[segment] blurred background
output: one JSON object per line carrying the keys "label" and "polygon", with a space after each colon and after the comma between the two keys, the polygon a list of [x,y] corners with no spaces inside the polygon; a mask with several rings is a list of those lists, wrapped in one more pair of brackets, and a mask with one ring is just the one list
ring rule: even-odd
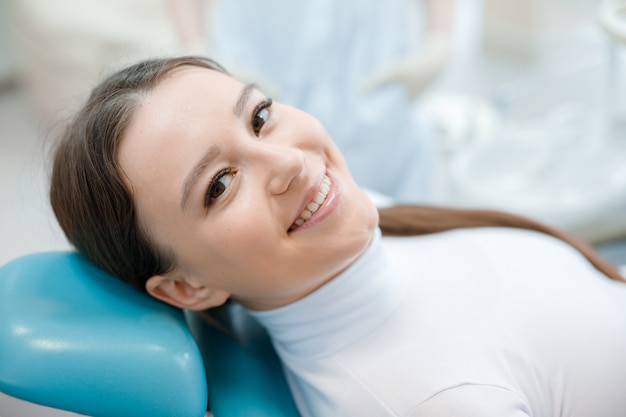
{"label": "blurred background", "polygon": [[[358,97],[384,103],[403,100],[408,117],[428,127],[430,142],[415,147],[416,159],[405,166],[407,171],[418,165],[423,189],[411,200],[410,187],[387,193],[384,186],[377,190],[400,200],[468,207],[492,207],[520,213],[568,230],[597,245],[610,260],[626,266],[626,10],[625,1],[575,0],[457,0],[449,11],[443,44],[429,35],[416,49],[420,59],[402,59],[367,82],[362,92],[349,99],[359,106]],[[24,253],[69,248],[46,201],[50,147],[61,128],[98,80],[115,69],[142,58],[192,52],[222,58],[237,77],[255,79],[277,99],[308,107],[330,126],[347,106],[324,113],[335,100],[328,92],[318,110],[308,101],[292,92],[295,87],[258,65],[234,53],[243,48],[232,40],[233,26],[225,22],[250,22],[218,0],[208,1],[193,11],[176,9],[167,0],[7,0],[0,2],[0,260],[0,265]],[[298,27],[313,40],[328,32],[328,18],[319,13],[318,18]],[[346,141],[346,150],[355,154],[354,160],[379,153],[364,140],[358,143]],[[290,35],[288,27],[266,42],[269,48]],[[305,91],[307,78],[292,70],[290,76]],[[289,54],[294,69],[310,56]],[[413,146],[410,134],[395,146]],[[381,29],[374,24],[362,27],[365,33]],[[380,145],[393,148],[395,134]],[[277,22],[285,20],[276,9],[270,11]],[[377,184],[364,177],[363,183],[376,189]],[[342,63],[348,75],[350,63]],[[344,128],[336,127],[339,137]]]}

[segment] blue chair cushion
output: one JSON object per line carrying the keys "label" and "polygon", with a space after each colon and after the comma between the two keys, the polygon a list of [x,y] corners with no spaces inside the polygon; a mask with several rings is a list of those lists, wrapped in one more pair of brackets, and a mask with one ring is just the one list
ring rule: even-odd
{"label": "blue chair cushion", "polygon": [[0,391],[23,400],[96,417],[201,417],[206,413],[207,391],[203,361],[197,345],[187,326],[182,312],[155,300],[103,272],[78,254],[71,252],[54,252],[29,255],[11,262],[0,269]]}
{"label": "blue chair cushion", "polygon": [[226,332],[208,324],[198,313],[186,312],[188,322],[204,356],[207,375],[210,407],[215,417],[300,417],[287,384],[281,363],[264,328],[238,304],[230,303],[223,311],[228,328]]}

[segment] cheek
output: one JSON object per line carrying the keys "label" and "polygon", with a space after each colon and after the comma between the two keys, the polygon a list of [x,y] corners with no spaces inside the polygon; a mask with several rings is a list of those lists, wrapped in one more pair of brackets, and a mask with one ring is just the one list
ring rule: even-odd
{"label": "cheek", "polygon": [[248,264],[252,264],[250,268],[254,268],[254,264],[258,264],[270,258],[269,254],[275,251],[276,245],[275,238],[268,225],[260,217],[248,214],[239,216],[233,214],[230,221],[224,221],[220,227],[208,227],[205,235],[208,239],[201,239],[200,245],[204,246],[204,253],[214,258],[216,263],[225,266],[225,271],[229,268],[241,270],[246,268]]}
{"label": "cheek", "polygon": [[333,142],[324,126],[314,116],[296,109],[292,109],[295,111],[289,115],[291,134],[292,138],[299,138],[311,148],[328,148],[331,143]]}

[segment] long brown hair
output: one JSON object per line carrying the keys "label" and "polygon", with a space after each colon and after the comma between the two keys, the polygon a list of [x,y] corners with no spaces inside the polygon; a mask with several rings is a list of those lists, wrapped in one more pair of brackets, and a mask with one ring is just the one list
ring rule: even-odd
{"label": "long brown hair", "polygon": [[622,281],[626,281],[615,266],[607,261],[589,244],[577,237],[564,231],[518,215],[494,210],[462,209],[428,206],[398,205],[391,207],[379,209],[380,225],[383,235],[392,236],[405,236],[429,234],[462,228],[487,227],[506,227],[532,230],[552,236],[564,241],[582,253],[593,266],[611,279]]}
{"label": "long brown hair", "polygon": [[196,56],[146,60],[114,73],[94,89],[87,101],[66,129],[55,149],[51,176],[50,199],[52,207],[60,225],[69,241],[85,256],[101,268],[138,289],[145,291],[145,283],[149,277],[171,271],[174,265],[173,257],[167,249],[158,247],[143,230],[137,216],[131,193],[124,181],[124,175],[118,163],[118,149],[126,128],[143,97],[153,90],[165,76],[175,69],[187,65],[196,66],[227,73],[219,64],[207,58]]}
{"label": "long brown hair", "polygon": [[[142,98],[157,86],[162,79],[174,69],[184,65],[198,66],[227,73],[219,64],[207,58],[190,56],[147,60],[121,70],[103,81],[93,92],[66,130],[55,151],[51,180],[50,199],[55,214],[69,241],[86,257],[106,271],[144,292],[147,278],[172,271],[175,259],[167,248],[158,247],[142,228],[137,216],[130,189],[126,185],[118,160],[118,149],[126,128]],[[520,217],[496,211],[461,210],[433,207],[404,205],[380,210],[380,227],[385,235],[416,235],[433,233],[458,228],[489,226],[517,227],[544,232],[564,240],[580,250],[594,266],[611,278],[623,280],[615,268],[602,259],[590,246],[562,232]]]}

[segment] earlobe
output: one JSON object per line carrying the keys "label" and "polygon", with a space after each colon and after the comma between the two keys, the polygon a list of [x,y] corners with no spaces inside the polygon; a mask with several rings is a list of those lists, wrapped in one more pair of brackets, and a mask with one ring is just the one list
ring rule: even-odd
{"label": "earlobe", "polygon": [[166,275],[155,275],[148,279],[146,283],[146,290],[152,296],[168,304],[184,309],[197,311],[204,310],[221,305],[229,298],[230,294],[221,290],[215,290],[205,286],[192,284],[183,279]]}

